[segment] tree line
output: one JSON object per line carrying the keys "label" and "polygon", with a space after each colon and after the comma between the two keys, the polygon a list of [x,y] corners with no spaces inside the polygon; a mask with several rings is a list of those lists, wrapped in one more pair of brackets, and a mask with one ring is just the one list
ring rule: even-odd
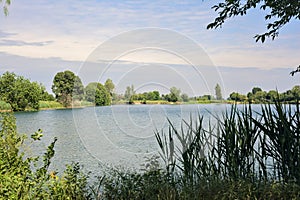
{"label": "tree line", "polygon": [[274,103],[275,101],[291,103],[294,103],[300,100],[300,86],[296,85],[290,90],[284,91],[286,92],[280,93],[276,90],[264,91],[258,87],[253,87],[251,91],[246,94],[241,94],[237,92],[232,92],[229,96],[228,100],[231,100],[239,102],[260,103]]}
{"label": "tree line", "polygon": [[[88,102],[92,105],[101,106],[111,105],[113,101],[117,103],[119,102],[132,104],[136,102],[145,103],[148,101],[184,102],[194,101],[197,102],[204,102],[223,101],[220,84],[216,84],[215,89],[215,95],[206,95],[195,97],[190,97],[186,94],[181,92],[180,88],[171,87],[168,94],[160,94],[160,92],[156,90],[142,93],[137,93],[133,85],[127,86],[124,94],[118,94],[114,92],[115,86],[111,79],[107,79],[104,84],[97,82],[90,82],[85,88],[79,76],[68,70],[62,72],[58,72],[53,79],[53,83],[51,88],[54,95],[48,93],[43,85],[37,82],[32,82],[28,79],[10,72],[6,72],[0,76],[0,100],[10,104],[12,111],[23,111],[27,109],[39,110],[39,101],[56,101],[65,107],[72,107],[75,102],[80,102],[84,101]],[[255,103],[272,103],[276,100],[283,102],[294,102],[299,101],[300,95],[300,86],[294,86],[291,90],[281,93],[274,90],[264,91],[260,87],[255,87],[247,95],[236,92],[232,92],[229,96],[227,100],[231,101]]]}
{"label": "tree line", "polygon": [[39,110],[39,101],[56,101],[60,103],[65,107],[71,107],[74,101],[85,101],[92,102],[98,106],[107,105],[111,105],[112,93],[114,86],[111,79],[107,79],[104,85],[94,82],[88,84],[85,88],[83,85],[81,79],[72,72],[67,70],[63,72],[58,72],[55,76],[53,80],[52,89],[53,94],[54,92],[55,97],[47,92],[45,87],[41,83],[35,82],[31,82],[30,80],[11,72],[6,72],[0,76],[0,100],[10,104],[12,111],[23,111],[28,109]]}

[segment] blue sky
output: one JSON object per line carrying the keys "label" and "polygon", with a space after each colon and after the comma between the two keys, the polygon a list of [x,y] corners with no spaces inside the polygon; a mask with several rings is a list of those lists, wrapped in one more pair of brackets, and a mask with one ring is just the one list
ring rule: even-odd
{"label": "blue sky", "polygon": [[13,1],[9,9],[9,16],[0,15],[0,72],[11,71],[42,83],[50,90],[53,78],[57,72],[69,69],[81,76],[84,84],[93,81],[102,81],[107,78],[112,78],[116,84],[118,92],[122,92],[127,85],[134,84],[139,91],[158,88],[161,92],[166,92],[169,87],[176,86],[191,95],[202,95],[206,93],[214,93],[214,87],[216,83],[220,83],[225,96],[234,91],[245,93],[251,90],[252,86],[258,86],[265,90],[276,89],[284,91],[299,83],[299,74],[293,77],[289,76],[289,72],[300,64],[300,31],[299,22],[294,20],[281,30],[279,37],[273,41],[268,40],[263,44],[254,42],[253,35],[265,31],[264,11],[251,10],[246,17],[237,17],[225,23],[221,29],[213,30],[206,30],[207,23],[212,22],[216,14],[210,7],[220,1],[215,0],[197,1],[132,1],[104,1],[92,0],[88,1],[68,0],[54,1],[40,0]]}

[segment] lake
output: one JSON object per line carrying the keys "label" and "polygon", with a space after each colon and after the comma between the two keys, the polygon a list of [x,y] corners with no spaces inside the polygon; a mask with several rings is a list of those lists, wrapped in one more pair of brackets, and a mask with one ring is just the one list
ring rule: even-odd
{"label": "lake", "polygon": [[[41,141],[27,144],[25,151],[30,155],[38,155],[44,152],[55,136],[58,138],[55,148],[56,154],[51,165],[51,169],[61,171],[65,165],[72,162],[79,162],[83,165],[85,170],[95,172],[99,167],[99,163],[139,168],[145,162],[145,157],[149,157],[154,154],[158,154],[159,149],[154,135],[155,131],[167,130],[168,126],[167,117],[175,126],[179,127],[183,119],[189,121],[190,117],[196,119],[199,113],[205,117],[204,124],[208,124],[209,120],[214,120],[212,114],[216,115],[220,114],[231,107],[231,105],[219,104],[197,104],[193,105],[117,105],[102,107],[90,107],[74,109],[58,110],[50,110],[35,112],[23,112],[15,113],[19,133],[25,133],[29,135],[42,128],[44,136]],[[259,109],[261,105],[253,105],[253,108]],[[244,105],[237,105],[242,108]]]}

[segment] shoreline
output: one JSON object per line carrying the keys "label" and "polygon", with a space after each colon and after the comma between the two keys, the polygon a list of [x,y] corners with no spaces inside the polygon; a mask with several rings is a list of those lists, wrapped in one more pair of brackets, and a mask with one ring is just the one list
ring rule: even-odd
{"label": "shoreline", "polygon": [[[178,102],[172,102],[162,101],[158,100],[160,101],[154,101],[144,102],[136,101],[132,103],[124,102],[115,102],[110,105],[110,106],[117,105],[184,105],[203,104],[232,104],[230,105],[236,104],[240,105],[241,104],[248,105],[249,103],[250,102],[237,102],[224,100],[222,101],[202,101]],[[37,110],[27,109],[29,110],[19,111],[15,111],[4,109],[6,110],[0,110],[0,113],[17,112],[34,112],[52,110],[58,110],[77,109],[89,107],[99,107],[101,106],[89,105],[81,105],[83,106],[60,107],[62,106],[58,107],[41,108]],[[252,104],[274,104],[274,102],[270,103],[250,103]],[[282,103],[285,104],[296,104],[292,102],[285,102],[287,103]]]}

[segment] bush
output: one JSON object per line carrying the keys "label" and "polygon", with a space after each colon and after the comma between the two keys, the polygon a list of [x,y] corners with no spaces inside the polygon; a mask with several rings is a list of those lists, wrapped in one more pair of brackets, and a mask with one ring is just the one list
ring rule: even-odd
{"label": "bush", "polygon": [[3,101],[0,101],[0,110],[5,111],[10,111],[12,109],[10,104]]}
{"label": "bush", "polygon": [[[19,152],[22,146],[26,137],[17,133],[16,128],[15,119],[12,114],[1,114],[0,146],[0,199],[85,199],[89,198],[89,194],[87,190],[87,176],[81,173],[79,164],[78,163],[67,166],[67,168],[61,177],[57,177],[56,172],[49,172],[48,169],[51,162],[51,159],[54,155],[54,146],[57,140],[55,139],[48,147],[42,158],[38,157],[26,157],[23,152]],[[39,130],[30,137],[35,141],[40,140],[43,131]],[[42,166],[37,166],[39,160],[42,160]],[[36,166],[34,170],[32,166]]]}

